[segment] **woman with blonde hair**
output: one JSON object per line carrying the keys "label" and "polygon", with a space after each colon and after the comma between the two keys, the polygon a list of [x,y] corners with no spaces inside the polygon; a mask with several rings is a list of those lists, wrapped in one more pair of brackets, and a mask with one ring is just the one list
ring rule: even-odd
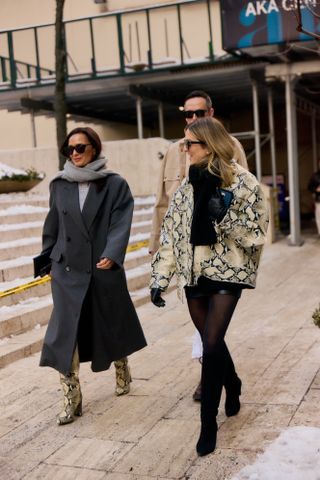
{"label": "woman with blonde hair", "polygon": [[158,308],[166,305],[160,294],[167,289],[172,276],[176,274],[180,289],[184,289],[191,317],[202,338],[203,346],[203,355],[201,379],[201,430],[196,452],[201,456],[212,452],[216,447],[217,425],[216,419],[223,385],[226,391],[225,412],[227,416],[236,415],[240,409],[241,381],[237,375],[231,356],[224,339],[229,324],[243,288],[254,288],[261,251],[265,241],[268,219],[267,209],[261,188],[256,178],[234,160],[234,142],[218,119],[209,117],[200,119],[187,127],[183,146],[190,156],[189,177],[176,191],[163,222],[159,248],[152,261],[151,300]]}

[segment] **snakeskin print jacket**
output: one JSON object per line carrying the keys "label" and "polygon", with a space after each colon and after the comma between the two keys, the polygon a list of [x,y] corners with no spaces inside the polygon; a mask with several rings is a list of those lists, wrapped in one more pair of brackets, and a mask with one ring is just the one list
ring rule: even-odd
{"label": "snakeskin print jacket", "polygon": [[263,246],[265,242],[268,222],[268,211],[262,190],[255,176],[239,165],[234,164],[236,173],[232,185],[225,188],[233,192],[233,201],[227,213],[220,223],[214,222],[211,227],[215,229],[217,236],[217,241],[214,245],[200,246],[193,247],[190,243],[190,239],[193,210],[193,188],[187,178],[175,193],[163,221],[160,238],[160,246],[153,258],[150,288],[159,288],[165,292],[173,275],[176,274],[180,291],[186,286],[195,285],[199,277],[203,276],[216,281],[229,282],[238,284],[244,288],[255,288],[257,270]]}

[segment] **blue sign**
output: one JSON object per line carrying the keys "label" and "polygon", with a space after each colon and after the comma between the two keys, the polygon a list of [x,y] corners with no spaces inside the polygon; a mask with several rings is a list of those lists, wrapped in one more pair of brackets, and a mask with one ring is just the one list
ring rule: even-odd
{"label": "blue sign", "polygon": [[[230,49],[239,49],[263,45],[312,40],[312,37],[296,30],[298,23],[295,14],[297,11],[297,4],[296,0],[262,0],[254,1],[232,0],[221,0],[222,23],[223,37],[223,48],[227,50]],[[301,7],[302,25],[305,30],[319,34],[320,32],[320,4],[318,0],[301,0]]]}

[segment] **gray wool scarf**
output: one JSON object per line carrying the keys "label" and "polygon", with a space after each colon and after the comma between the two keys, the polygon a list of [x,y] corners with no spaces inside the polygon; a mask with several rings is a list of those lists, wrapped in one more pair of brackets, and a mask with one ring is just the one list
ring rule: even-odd
{"label": "gray wool scarf", "polygon": [[106,159],[103,157],[99,157],[98,159],[91,162],[83,167],[77,167],[68,159],[64,165],[64,169],[58,172],[54,179],[61,178],[70,182],[78,182],[78,183],[94,181],[108,176],[112,172],[106,168]]}

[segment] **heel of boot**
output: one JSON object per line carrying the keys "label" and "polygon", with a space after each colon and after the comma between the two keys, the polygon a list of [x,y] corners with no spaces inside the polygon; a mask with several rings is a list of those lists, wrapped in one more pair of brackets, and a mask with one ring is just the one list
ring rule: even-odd
{"label": "heel of boot", "polygon": [[78,417],[82,416],[82,399],[76,408],[74,412],[75,417],[76,416],[80,416]]}
{"label": "heel of boot", "polygon": [[204,456],[214,451],[216,446],[217,432],[218,428],[215,420],[211,425],[206,424],[202,425],[200,435],[196,447],[197,452],[199,456]]}

